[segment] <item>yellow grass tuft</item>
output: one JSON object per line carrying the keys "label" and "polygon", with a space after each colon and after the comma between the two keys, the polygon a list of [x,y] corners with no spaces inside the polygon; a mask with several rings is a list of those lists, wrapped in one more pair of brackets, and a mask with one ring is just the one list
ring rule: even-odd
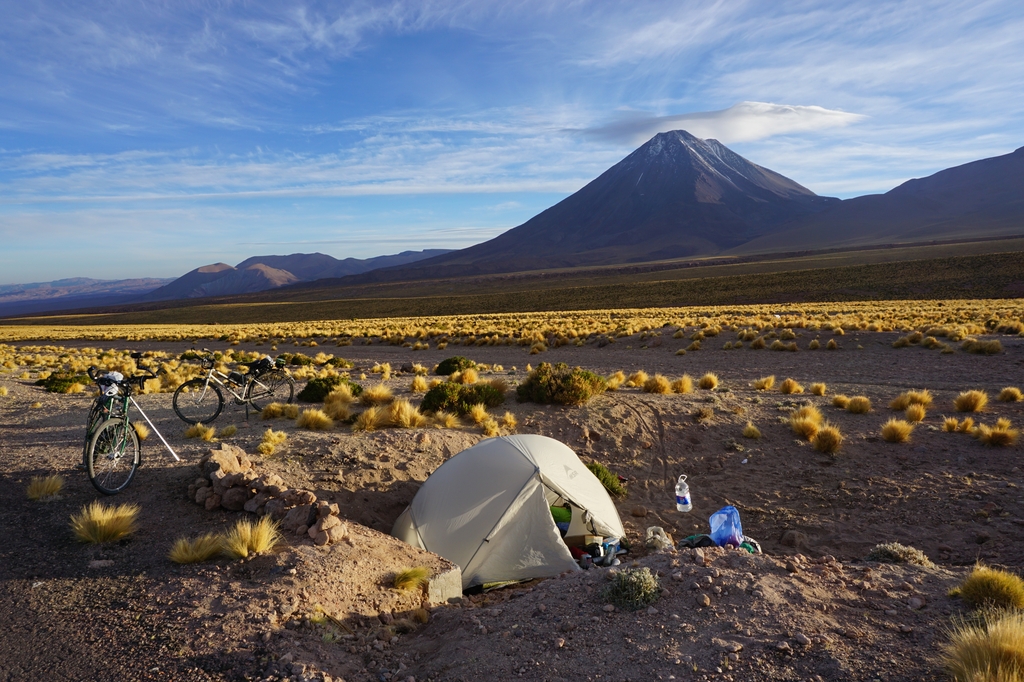
{"label": "yellow grass tuft", "polygon": [[42,402],[37,401],[32,403],[31,403],[29,407],[33,409],[38,409],[43,407]]}
{"label": "yellow grass tuft", "polygon": [[428,383],[425,377],[417,374],[413,379],[410,386],[410,392],[415,393],[425,393],[428,389]]}
{"label": "yellow grass tuft", "polygon": [[870,399],[864,396],[856,396],[849,399],[846,409],[851,413],[856,414],[866,414],[872,410],[872,405]]}
{"label": "yellow grass tuft", "polygon": [[1007,447],[1015,444],[1019,436],[1019,431],[1010,427],[1008,420],[1000,420],[995,427],[990,427],[980,424],[975,434],[979,441],[986,445],[996,447]]}
{"label": "yellow grass tuft", "polygon": [[261,419],[266,420],[275,419],[284,416],[284,404],[276,402],[272,402],[264,407],[261,413]]}
{"label": "yellow grass tuft", "polygon": [[974,428],[974,422],[973,418],[968,417],[961,421],[957,429],[958,432],[965,433],[971,433]]}
{"label": "yellow grass tuft", "polygon": [[958,431],[959,421],[956,417],[945,417],[943,423],[943,431],[952,433]]}
{"label": "yellow grass tuft", "polygon": [[845,409],[849,406],[850,398],[842,394],[838,394],[833,396],[832,403],[833,406],[838,408]]}
{"label": "yellow grass tuft", "polygon": [[358,415],[352,427],[353,431],[374,431],[387,425],[387,413],[381,408],[374,406],[368,408]]}
{"label": "yellow grass tuft", "polygon": [[347,383],[342,383],[334,387],[327,395],[324,400],[325,405],[335,404],[339,405],[348,406],[356,400],[352,393],[351,388]]}
{"label": "yellow grass tuft", "polygon": [[467,415],[474,424],[479,425],[481,424],[490,418],[485,405],[481,403],[479,403],[471,406],[471,407]]}
{"label": "yellow grass tuft", "polygon": [[709,372],[706,373],[699,379],[698,384],[699,388],[707,390],[713,390],[719,386],[719,378],[715,373]]}
{"label": "yellow grass tuft", "polygon": [[400,428],[420,428],[426,425],[428,421],[427,417],[420,413],[417,407],[413,406],[408,400],[400,399],[393,402],[389,405],[387,418],[389,423]]}
{"label": "yellow grass tuft", "polygon": [[303,410],[295,424],[299,428],[316,431],[330,430],[334,425],[334,420],[322,410],[314,408]]}
{"label": "yellow grass tuft", "polygon": [[27,489],[27,495],[31,500],[40,501],[55,497],[61,492],[64,484],[64,478],[58,475],[52,475],[45,477],[32,477]]}
{"label": "yellow grass tuft", "polygon": [[1013,573],[977,564],[971,574],[956,588],[951,591],[951,596],[958,596],[973,608],[1024,609],[1024,579]]}
{"label": "yellow grass tuft", "polygon": [[646,383],[650,376],[643,370],[640,370],[630,375],[625,385],[629,387],[641,387]]}
{"label": "yellow grass tuft", "polygon": [[819,409],[812,405],[806,405],[799,408],[791,413],[791,418],[806,418],[811,420],[820,425],[824,420],[822,415]]}
{"label": "yellow grass tuft", "polygon": [[216,433],[215,427],[205,425],[201,423],[198,423],[185,430],[185,438],[198,438],[204,441],[208,442],[213,440]]}
{"label": "yellow grass tuft", "polygon": [[191,564],[210,560],[220,554],[224,548],[224,539],[222,535],[209,533],[194,539],[182,538],[177,539],[169,552],[168,557],[172,562],[180,564]]}
{"label": "yellow grass tuft", "polygon": [[803,417],[795,417],[790,419],[790,424],[791,428],[795,434],[807,440],[813,440],[819,429],[819,422],[809,418]]}
{"label": "yellow grass tuft", "polygon": [[275,432],[271,429],[267,429],[262,436],[261,441],[257,448],[258,452],[266,456],[272,455],[275,451],[278,445],[284,443],[287,439],[287,434],[282,431]]}
{"label": "yellow grass tuft", "polygon": [[780,386],[780,392],[784,394],[800,394],[804,392],[804,387],[792,378],[787,378]]}
{"label": "yellow grass tuft", "polygon": [[444,411],[438,411],[434,413],[432,420],[435,427],[440,428],[457,428],[460,424],[458,416],[452,413]]}
{"label": "yellow grass tuft", "polygon": [[768,376],[757,379],[753,382],[753,387],[757,390],[771,390],[775,383],[776,377],[773,375]]}
{"label": "yellow grass tuft", "polygon": [[915,423],[922,422],[926,415],[926,411],[924,406],[920,404],[912,404],[906,408],[904,417],[908,422]]}
{"label": "yellow grass tuft", "polygon": [[808,345],[808,349],[811,350],[816,350],[820,348],[820,343],[818,339],[813,339]]}
{"label": "yellow grass tuft", "polygon": [[954,408],[960,412],[981,412],[987,404],[988,400],[988,396],[986,392],[978,390],[971,390],[959,394],[954,400]]}
{"label": "yellow grass tuft", "polygon": [[503,416],[501,422],[503,426],[511,431],[517,427],[518,423],[516,418],[514,414],[508,411],[506,411]]}
{"label": "yellow grass tuft", "polygon": [[989,614],[977,621],[961,623],[950,634],[950,642],[944,647],[943,662],[952,677],[953,682],[1021,682],[1024,678],[1024,613],[1006,611]]}
{"label": "yellow grass tuft", "polygon": [[997,396],[997,400],[1004,402],[1016,402],[1024,399],[1024,395],[1018,387],[1004,387]]}
{"label": "yellow grass tuft", "polygon": [[80,513],[71,517],[71,526],[76,536],[79,541],[97,544],[115,541],[127,536],[136,530],[135,522],[141,507],[134,504],[124,504],[116,506],[105,506],[96,500],[82,508]]}
{"label": "yellow grass tuft", "polygon": [[420,589],[427,585],[430,573],[428,568],[424,567],[414,567],[401,570],[396,573],[393,579],[393,588],[403,591],[411,591]]}
{"label": "yellow grass tuft", "polygon": [[299,415],[300,406],[296,404],[285,404],[283,407],[283,417],[290,419],[297,419]]}
{"label": "yellow grass tuft", "polygon": [[500,433],[499,425],[494,419],[488,418],[480,424],[483,434],[487,437],[497,437]]}
{"label": "yellow grass tuft", "polygon": [[4,386],[0,386],[0,397],[8,396],[9,392],[9,391],[8,387]]}
{"label": "yellow grass tuft", "polygon": [[743,429],[742,434],[744,437],[752,439],[758,439],[761,437],[761,433],[757,427],[753,423],[748,421],[746,425]]}
{"label": "yellow grass tuft", "polygon": [[643,385],[643,391],[648,393],[663,394],[667,394],[672,392],[671,382],[664,376],[660,374],[656,374],[647,380]]}
{"label": "yellow grass tuft", "polygon": [[375,406],[388,404],[394,399],[390,388],[383,384],[377,384],[377,385],[367,388],[360,394],[360,403],[366,406]]}
{"label": "yellow grass tuft", "polygon": [[826,383],[811,383],[810,390],[813,395],[820,396],[825,396],[827,389]]}
{"label": "yellow grass tuft", "polygon": [[838,452],[842,444],[844,439],[838,427],[826,422],[817,432],[811,441],[816,450],[823,453],[830,454],[834,454]]}
{"label": "yellow grass tuft", "polygon": [[687,373],[678,379],[672,382],[671,387],[673,392],[679,394],[690,394],[693,390],[693,379]]}
{"label": "yellow grass tuft", "polygon": [[626,375],[620,370],[607,377],[607,390],[614,391],[618,389],[622,384],[626,382]]}
{"label": "yellow grass tuft", "polygon": [[221,438],[227,438],[236,435],[237,431],[237,426],[233,425],[229,425],[221,430],[219,434]]}
{"label": "yellow grass tuft", "polygon": [[245,558],[251,554],[259,554],[270,550],[282,539],[278,524],[268,516],[265,516],[255,523],[248,519],[243,519],[237,522],[235,526],[230,529],[224,537],[223,551],[228,557],[236,559]]}
{"label": "yellow grass tuft", "polygon": [[894,419],[889,419],[883,426],[881,432],[882,437],[886,442],[895,443],[902,443],[908,441],[913,429],[913,425],[904,420]]}
{"label": "yellow grass tuft", "polygon": [[826,349],[829,350],[834,350],[838,349],[838,345],[835,339],[830,339],[826,345]]}
{"label": "yellow grass tuft", "polygon": [[150,436],[150,431],[147,425],[143,422],[132,422],[132,426],[136,433],[140,441],[144,441]]}
{"label": "yellow grass tuft", "polygon": [[904,411],[911,405],[920,405],[926,408],[932,404],[933,398],[929,390],[925,389],[924,390],[904,392],[891,402],[889,408],[898,411]]}

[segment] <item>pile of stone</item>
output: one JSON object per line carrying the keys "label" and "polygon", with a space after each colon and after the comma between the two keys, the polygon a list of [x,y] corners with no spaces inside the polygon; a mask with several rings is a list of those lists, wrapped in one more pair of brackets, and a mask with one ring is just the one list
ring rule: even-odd
{"label": "pile of stone", "polygon": [[247,454],[239,447],[222,442],[219,449],[211,449],[197,465],[202,475],[189,486],[188,493],[190,498],[210,511],[220,508],[232,511],[245,511],[262,516],[266,515],[279,522],[283,531],[308,536],[318,545],[326,545],[348,538],[348,526],[339,517],[339,505],[319,500],[312,491],[287,488],[280,477],[272,473],[259,474]]}

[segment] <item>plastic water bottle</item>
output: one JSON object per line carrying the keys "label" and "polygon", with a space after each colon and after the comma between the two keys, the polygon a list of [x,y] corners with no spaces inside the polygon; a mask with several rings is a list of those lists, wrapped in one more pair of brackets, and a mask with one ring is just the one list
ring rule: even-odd
{"label": "plastic water bottle", "polygon": [[687,475],[680,475],[677,482],[675,490],[675,495],[677,511],[682,512],[688,512],[692,510],[692,505],[689,487],[686,481]]}

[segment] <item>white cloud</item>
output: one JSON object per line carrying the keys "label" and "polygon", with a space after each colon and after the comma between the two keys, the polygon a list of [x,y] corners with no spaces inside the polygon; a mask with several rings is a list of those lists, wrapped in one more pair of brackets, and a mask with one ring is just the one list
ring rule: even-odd
{"label": "white cloud", "polygon": [[667,116],[630,115],[612,123],[587,130],[591,134],[603,138],[635,145],[641,144],[660,132],[683,129],[700,138],[714,138],[727,144],[757,140],[779,135],[813,131],[845,126],[863,120],[866,116],[815,106],[785,105],[757,102],[741,102],[727,109]]}

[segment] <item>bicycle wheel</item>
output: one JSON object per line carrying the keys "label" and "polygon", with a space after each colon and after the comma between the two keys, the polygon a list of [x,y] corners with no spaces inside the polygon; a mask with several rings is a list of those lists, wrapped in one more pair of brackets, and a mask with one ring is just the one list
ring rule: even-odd
{"label": "bicycle wheel", "polygon": [[208,424],[215,420],[222,410],[224,403],[223,395],[218,386],[212,382],[208,385],[204,378],[196,378],[183,383],[174,393],[172,401],[173,408],[178,417],[187,423],[192,424],[202,423]]}
{"label": "bicycle wheel", "polygon": [[108,495],[116,494],[125,488],[132,480],[141,461],[139,440],[135,431],[125,418],[107,419],[100,425],[91,439],[87,458],[87,470],[91,483],[102,493]]}
{"label": "bicycle wheel", "polygon": [[246,390],[246,399],[255,409],[260,410],[267,405],[274,402],[285,403],[292,403],[295,395],[295,383],[291,376],[280,370],[273,370],[252,379],[249,383]]}

